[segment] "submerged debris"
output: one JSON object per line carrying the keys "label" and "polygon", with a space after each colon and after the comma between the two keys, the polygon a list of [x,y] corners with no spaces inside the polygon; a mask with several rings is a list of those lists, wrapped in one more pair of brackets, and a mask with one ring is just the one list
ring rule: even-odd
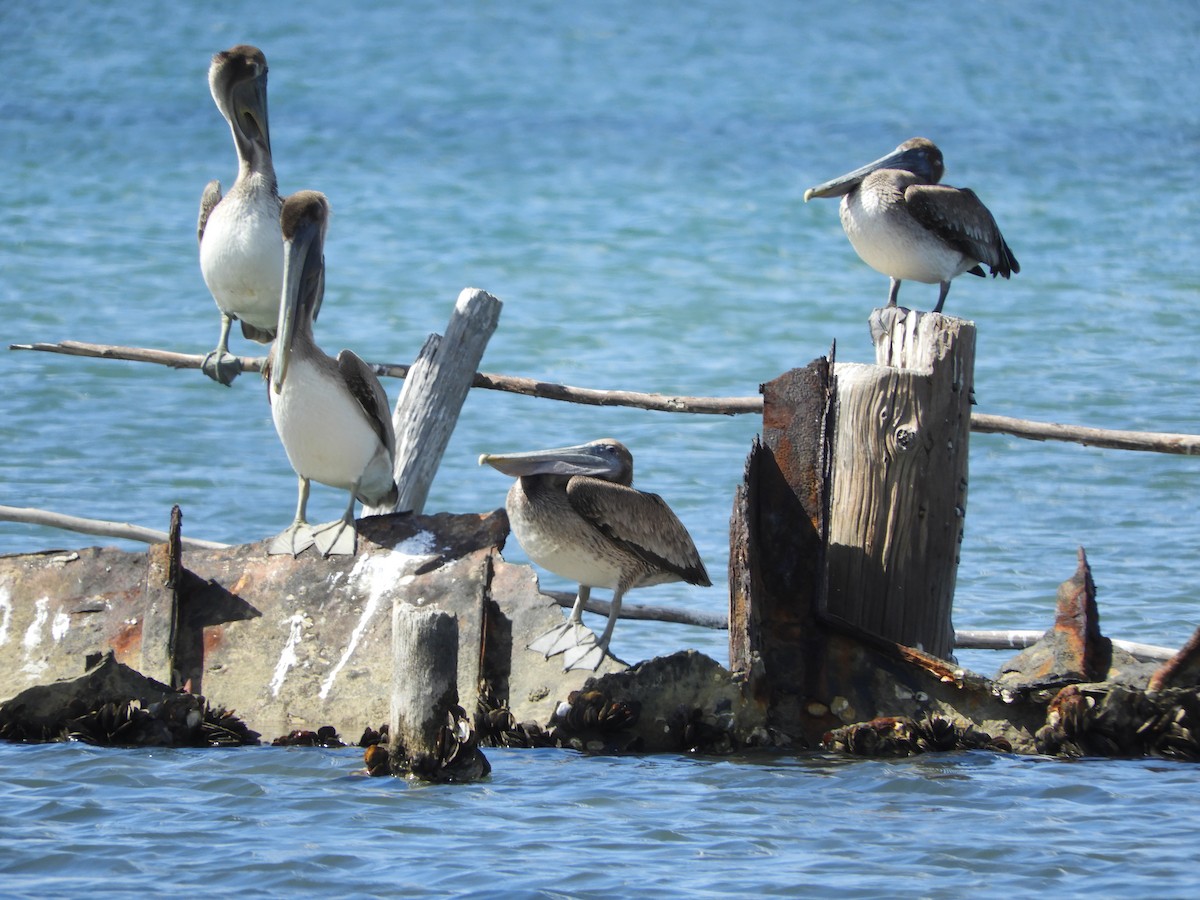
{"label": "submerged debris", "polygon": [[986,734],[969,723],[963,725],[943,716],[927,716],[917,720],[906,717],[881,717],[835,729],[824,736],[823,745],[825,749],[865,757],[905,757],[922,753],[956,750],[987,749],[1008,752],[1012,749],[1007,740]]}
{"label": "submerged debris", "polygon": [[1038,752],[1068,758],[1091,756],[1118,757],[1152,756],[1192,762],[1200,761],[1200,691],[1193,687],[1152,692],[1101,685],[1072,685],[1062,689],[1049,704],[1045,725],[1034,735]]}
{"label": "submerged debris", "polygon": [[173,690],[117,662],[111,652],[92,661],[88,671],[79,678],[31,688],[0,705],[0,739],[23,742],[80,741],[95,745],[132,747],[145,746],[212,747],[257,744],[259,735],[248,728],[231,710],[210,707],[204,696]]}
{"label": "submerged debris", "polygon": [[335,748],[345,747],[333,726],[327,725],[319,727],[315,732],[310,730],[294,730],[287,735],[278,737],[272,741],[272,746],[301,746]]}
{"label": "submerged debris", "polygon": [[482,746],[518,748],[555,747],[561,746],[553,735],[535,722],[518,722],[508,707],[496,700],[494,688],[484,680],[480,686],[474,720],[475,731]]}
{"label": "submerged debris", "polygon": [[488,775],[491,770],[490,764],[479,749],[479,739],[463,709],[454,704],[447,712],[445,723],[438,728],[432,752],[419,752],[408,755],[403,753],[403,748],[392,748],[389,767],[393,774],[406,774],[425,781],[447,783],[476,781]]}

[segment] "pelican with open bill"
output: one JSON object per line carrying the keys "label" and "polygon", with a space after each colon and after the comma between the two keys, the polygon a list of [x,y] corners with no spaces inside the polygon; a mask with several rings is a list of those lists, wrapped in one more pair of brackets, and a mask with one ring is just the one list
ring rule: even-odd
{"label": "pelican with open bill", "polygon": [[[322,193],[301,190],[287,199],[282,208],[281,225],[284,251],[283,292],[279,306],[277,336],[264,371],[274,423],[288,457],[299,478],[299,498],[294,522],[269,545],[269,553],[297,555],[313,543],[323,555],[355,553],[357,533],[353,514],[356,500],[375,507],[394,508],[399,494],[393,478],[394,434],[386,393],[371,368],[351,350],[342,350],[335,361],[314,343],[312,324],[314,313],[321,303],[324,287],[323,246],[330,206]],[[311,527],[305,519],[310,479],[350,492],[350,502],[341,520]]]}
{"label": "pelican with open bill", "polygon": [[1019,263],[1005,241],[993,217],[973,191],[938,184],[945,170],[941,151],[926,138],[913,138],[899,145],[892,153],[863,167],[805,191],[804,202],[812,198],[841,197],[840,216],[845,233],[862,261],[891,278],[888,306],[895,306],[902,279],[941,284],[935,312],[941,312],[953,278],[965,272],[984,277],[980,263],[988,265],[992,275],[1007,278],[1020,271]]}
{"label": "pelican with open bill", "polygon": [[[482,454],[479,461],[517,479],[507,494],[506,507],[512,531],[533,563],[579,584],[579,591],[567,622],[530,643],[529,648],[550,657],[564,652],[564,669],[595,669],[603,662],[624,595],[631,588],[678,581],[709,587],[711,581],[689,533],[661,497],[633,489],[633,460],[630,451],[617,440],[603,439],[577,446],[510,454]],[[613,589],[610,613],[604,630],[599,638],[582,624],[581,614],[593,586]]]}
{"label": "pelican with open bill", "polygon": [[245,338],[267,344],[274,338],[282,283],[282,245],[279,229],[281,202],[271,155],[267,105],[267,63],[263,52],[254,46],[240,45],[214,55],[209,70],[209,87],[215,103],[230,126],[238,158],[238,175],[228,194],[222,196],[220,181],[210,181],[203,192],[197,227],[202,275],[221,313],[221,328],[217,347],[206,356],[201,369],[213,379],[228,386],[242,370],[238,358],[227,351],[232,321],[239,320]]}

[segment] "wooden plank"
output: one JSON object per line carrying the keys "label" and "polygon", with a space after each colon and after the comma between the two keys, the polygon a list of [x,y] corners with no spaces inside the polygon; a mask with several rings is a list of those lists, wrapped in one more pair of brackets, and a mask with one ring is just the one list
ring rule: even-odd
{"label": "wooden plank", "polygon": [[[467,288],[460,293],[444,337],[431,335],[407,376],[393,415],[396,443],[394,473],[400,496],[394,510],[422,513],[431,486],[488,341],[497,326],[502,305],[499,300],[482,290]],[[391,508],[364,509],[364,515],[393,512]]]}

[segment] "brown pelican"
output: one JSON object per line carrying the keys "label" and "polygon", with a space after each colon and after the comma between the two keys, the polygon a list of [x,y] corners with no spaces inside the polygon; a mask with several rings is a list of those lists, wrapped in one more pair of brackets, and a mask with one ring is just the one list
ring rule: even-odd
{"label": "brown pelican", "polygon": [[[564,669],[595,669],[604,658],[624,594],[632,588],[681,580],[704,587],[712,584],[689,533],[660,496],[632,489],[633,459],[627,448],[613,439],[604,439],[573,447],[503,455],[483,454],[478,460],[518,479],[509,490],[505,504],[512,530],[531,561],[580,585],[568,622],[532,642],[528,647],[549,657],[564,652]],[[592,587],[605,587],[614,590],[607,624],[599,639],[582,625],[581,616]]]}
{"label": "brown pelican", "polygon": [[[286,199],[281,215],[284,261],[282,298],[279,305],[277,335],[264,372],[274,423],[290,461],[299,478],[299,499],[294,522],[269,546],[269,552],[298,554],[314,542],[322,555],[355,553],[356,531],[353,514],[356,499],[373,506],[394,506],[398,491],[393,479],[394,434],[386,394],[372,370],[351,350],[342,350],[334,361],[313,342],[312,319],[322,300],[324,285],[323,246],[330,208],[324,194],[303,190]],[[310,479],[350,492],[350,502],[341,520],[313,527],[305,519]]]}
{"label": "brown pelican", "polygon": [[218,108],[229,123],[239,161],[238,175],[228,194],[222,197],[220,181],[210,181],[202,196],[198,224],[201,271],[221,313],[221,328],[217,348],[206,356],[201,369],[213,379],[228,386],[241,370],[236,356],[228,353],[228,338],[233,319],[240,320],[244,337],[267,344],[274,336],[282,284],[282,247],[279,228],[281,204],[270,149],[267,107],[267,61],[259,48],[240,45],[214,55],[209,70],[209,87]]}
{"label": "brown pelican", "polygon": [[915,137],[903,143],[885,157],[805,192],[804,199],[841,196],[840,217],[847,237],[862,260],[891,279],[888,306],[896,306],[900,282],[905,279],[941,285],[935,312],[941,313],[952,279],[965,272],[984,277],[980,262],[989,266],[992,276],[1000,275],[1007,279],[1021,269],[992,216],[972,190],[937,185],[944,173],[943,154],[930,140]]}

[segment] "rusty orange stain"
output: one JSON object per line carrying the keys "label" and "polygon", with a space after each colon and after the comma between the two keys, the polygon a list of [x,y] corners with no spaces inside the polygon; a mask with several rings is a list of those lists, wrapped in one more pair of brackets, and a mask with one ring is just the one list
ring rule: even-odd
{"label": "rusty orange stain", "polygon": [[123,625],[110,641],[110,645],[118,661],[127,664],[140,663],[140,653],[142,641],[142,622],[139,618]]}
{"label": "rusty orange stain", "polygon": [[205,626],[203,633],[203,638],[204,652],[206,658],[220,648],[224,642],[225,636],[225,629],[223,625]]}

